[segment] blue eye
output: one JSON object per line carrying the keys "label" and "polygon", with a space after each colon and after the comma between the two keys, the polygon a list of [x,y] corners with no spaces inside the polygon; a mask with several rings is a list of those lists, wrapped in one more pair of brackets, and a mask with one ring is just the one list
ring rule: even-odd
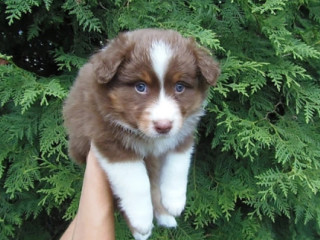
{"label": "blue eye", "polygon": [[138,82],[135,86],[136,91],[139,93],[146,93],[147,89],[147,85],[146,84],[142,82]]}
{"label": "blue eye", "polygon": [[182,93],[185,89],[185,86],[181,83],[176,83],[175,87],[175,91],[178,93]]}

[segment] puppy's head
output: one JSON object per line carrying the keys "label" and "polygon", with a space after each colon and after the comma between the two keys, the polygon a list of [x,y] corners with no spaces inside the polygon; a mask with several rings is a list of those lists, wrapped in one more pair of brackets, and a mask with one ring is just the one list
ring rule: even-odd
{"label": "puppy's head", "polygon": [[92,57],[91,62],[95,75],[97,102],[101,113],[106,121],[111,121],[129,131],[152,138],[173,136],[184,128],[197,121],[202,112],[202,105],[209,85],[215,85],[220,71],[217,64],[204,49],[198,47],[193,40],[184,38],[175,31],[146,29],[121,34],[106,47]]}

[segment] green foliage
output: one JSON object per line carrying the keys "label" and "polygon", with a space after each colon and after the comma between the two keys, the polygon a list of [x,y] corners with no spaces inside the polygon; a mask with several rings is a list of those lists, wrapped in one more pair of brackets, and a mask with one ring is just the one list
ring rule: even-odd
{"label": "green foliage", "polygon": [[[75,15],[77,20],[79,24],[79,26],[83,26],[82,27],[85,32],[88,27],[88,32],[95,31],[101,33],[101,25],[102,25],[99,19],[95,17],[93,13],[90,8],[90,2],[86,4],[85,2],[80,0],[81,1],[68,0],[62,5],[62,9],[68,11],[70,15]],[[96,6],[96,1],[94,1]]]}
{"label": "green foliage", "polygon": [[[206,0],[176,1],[109,0],[99,1],[69,0],[65,1],[37,0],[20,1],[14,0],[5,0],[0,3],[0,27],[1,31],[0,57],[9,63],[0,67],[0,184],[0,239],[57,239],[77,211],[82,181],[83,168],[72,163],[67,156],[67,141],[61,116],[61,107],[77,71],[91,54],[119,32],[133,29],[151,27],[176,29],[186,36],[193,36],[200,44],[209,48],[219,61],[222,71],[217,87],[209,90],[207,113],[199,127],[199,136],[197,150],[190,173],[187,205],[183,216],[178,219],[179,228],[171,230],[155,227],[152,239],[318,239],[320,235],[320,120],[320,4],[318,0],[275,0],[257,1],[236,0],[214,1]],[[116,212],[116,232],[119,239],[130,239],[131,235],[122,216]]]}

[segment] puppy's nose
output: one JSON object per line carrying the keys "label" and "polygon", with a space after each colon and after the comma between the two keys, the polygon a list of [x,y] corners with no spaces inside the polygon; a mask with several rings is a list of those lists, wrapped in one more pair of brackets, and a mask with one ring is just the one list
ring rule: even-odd
{"label": "puppy's nose", "polygon": [[154,127],[157,132],[161,134],[165,134],[167,133],[171,130],[172,126],[172,121],[168,120],[156,120],[158,121],[153,121]]}

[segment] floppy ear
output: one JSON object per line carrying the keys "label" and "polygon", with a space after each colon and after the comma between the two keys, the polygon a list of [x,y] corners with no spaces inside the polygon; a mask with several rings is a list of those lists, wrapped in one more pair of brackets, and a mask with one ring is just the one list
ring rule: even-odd
{"label": "floppy ear", "polygon": [[104,48],[94,55],[92,56],[91,61],[93,65],[93,70],[97,81],[102,84],[107,83],[113,78],[117,71],[120,65],[124,59],[128,51],[129,46],[128,41],[128,36],[124,33],[118,35],[118,37],[113,40]]}
{"label": "floppy ear", "polygon": [[196,46],[196,43],[192,43],[194,44],[195,54],[197,62],[197,64],[201,74],[207,82],[209,84],[213,86],[215,86],[218,78],[220,74],[220,69],[218,64],[209,54],[207,49],[200,47]]}

